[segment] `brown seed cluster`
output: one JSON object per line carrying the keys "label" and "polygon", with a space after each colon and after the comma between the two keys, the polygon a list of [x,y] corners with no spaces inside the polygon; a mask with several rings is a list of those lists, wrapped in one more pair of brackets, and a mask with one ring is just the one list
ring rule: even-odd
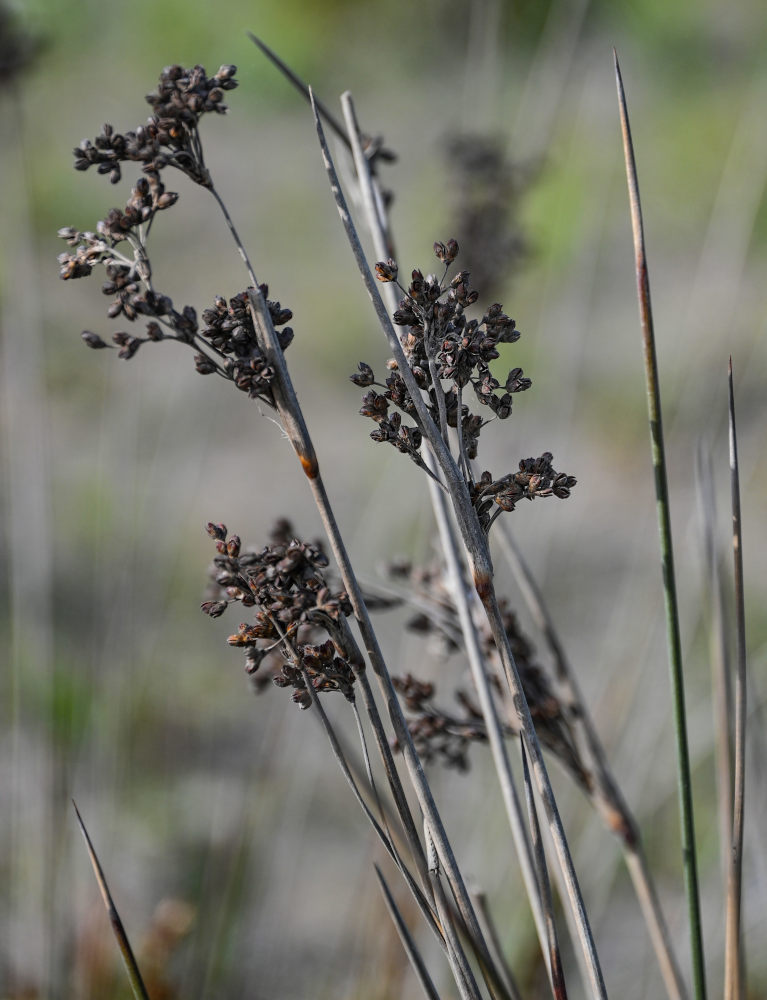
{"label": "brown seed cluster", "polygon": [[[459,706],[451,712],[436,704],[436,684],[421,681],[408,674],[395,680],[395,686],[402,694],[408,714],[408,725],[420,755],[427,761],[438,760],[447,766],[465,770],[469,765],[468,753],[472,743],[487,741],[487,732],[481,711],[470,694],[458,688],[454,696]],[[576,742],[556,693],[545,671],[536,658],[535,651],[507,601],[502,598],[499,602],[504,626],[539,738],[584,788],[588,785],[587,772],[580,760]],[[420,567],[399,561],[390,565],[389,572],[392,578],[405,583],[413,594],[419,610],[407,623],[406,627],[439,644],[439,656],[447,656],[463,648],[463,635],[457,624],[457,610],[440,565]],[[479,631],[482,654],[492,669],[491,681],[499,694],[506,689],[500,659],[488,623],[483,619]],[[505,727],[507,735],[516,734],[516,717],[510,712]]]}
{"label": "brown seed cluster", "polygon": [[228,645],[245,650],[246,670],[254,679],[258,691],[269,683],[293,689],[293,701],[305,710],[313,702],[306,681],[317,694],[339,690],[349,702],[354,700],[353,684],[355,679],[351,664],[354,655],[347,652],[343,621],[353,610],[345,591],[332,592],[323,573],[329,562],[319,543],[309,544],[294,537],[291,524],[283,519],[275,525],[270,543],[259,552],[243,552],[239,536],[228,534],[225,524],[208,523],[207,531],[217,544],[211,574],[215,595],[201,605],[204,613],[215,619],[223,614],[232,602],[253,609],[253,621],[240,624],[238,631],[228,637]]}
{"label": "brown seed cluster", "polygon": [[[463,717],[448,713],[434,704],[435,685],[416,680],[410,673],[402,677],[393,677],[394,687],[402,697],[408,717],[408,728],[419,756],[424,763],[439,761],[445,766],[464,772],[469,769],[468,753],[472,743],[487,741],[486,728],[481,713],[469,704]],[[396,741],[393,749],[400,749]]]}
{"label": "brown seed cluster", "polygon": [[180,170],[198,184],[210,187],[210,177],[205,166],[198,126],[203,114],[211,112],[222,114],[228,110],[223,100],[224,92],[236,88],[236,66],[224,65],[209,79],[202,65],[187,69],[173,64],[162,71],[157,90],[145,98],[155,111],[145,124],[124,133],[118,132],[107,122],[93,141],[86,139],[74,151],[75,169],[84,171],[95,165],[99,174],[108,174],[112,183],[118,183],[121,178],[121,164],[128,162],[141,163],[146,174],[156,174],[169,165]]}
{"label": "brown seed cluster", "polygon": [[[135,183],[124,208],[112,208],[93,230],[82,232],[70,225],[57,233],[72,249],[59,255],[60,277],[65,280],[89,276],[98,265],[103,266],[106,278],[101,291],[112,300],[106,312],[111,320],[121,317],[129,322],[144,321],[144,335],[123,329],[113,333],[110,343],[93,331],[84,331],[82,337],[87,346],[97,349],[117,346],[120,359],[132,359],[144,343],[172,340],[195,349],[194,365],[199,374],[218,374],[249,395],[273,406],[271,389],[274,373],[257,341],[246,291],[228,299],[217,297],[212,308],[203,310],[201,323],[195,308],[188,304],[177,309],[170,297],[156,290],[146,241],[158,213],[175,205],[179,195],[166,190],[160,172],[169,165],[181,170],[198,183],[212,189],[212,181],[204,165],[198,123],[205,112],[226,112],[222,93],[235,87],[235,66],[223,66],[209,79],[203,67],[170,66],[163,71],[157,91],[147,97],[155,112],[146,125],[122,135],[107,124],[93,142],[85,141],[75,151],[75,168],[84,171],[94,164],[100,173],[109,173],[113,183],[121,180],[120,164],[133,161],[143,164],[143,174]],[[292,317],[291,311],[268,299],[268,286],[260,286],[278,334],[283,351],[293,340],[293,330],[285,325]]]}
{"label": "brown seed cluster", "polygon": [[[460,271],[448,282],[448,272],[460,253],[456,239],[434,243],[434,254],[444,267],[441,278],[414,269],[408,289],[398,283],[399,265],[392,259],[376,263],[376,274],[380,282],[395,282],[404,294],[393,316],[394,323],[405,328],[400,337],[406,359],[436,425],[453,429],[458,442],[459,466],[463,472],[482,527],[488,531],[496,515],[514,509],[519,500],[550,496],[566,499],[576,482],[574,477],[555,472],[550,452],[535,459],[522,459],[518,472],[496,477],[485,471],[476,483],[469,463],[477,458],[480,432],[494,418],[505,420],[511,415],[513,396],[530,388],[531,382],[519,367],[510,369],[502,382],[490,367],[500,356],[500,346],[516,342],[521,337],[515,323],[496,302],[478,318],[468,318],[466,310],[478,301],[478,292],[470,286],[468,271]],[[376,381],[374,370],[362,361],[350,380],[366,390],[359,413],[379,425],[371,434],[372,440],[388,442],[423,467],[424,463],[420,451],[425,432],[396,361],[388,361],[390,373],[383,384]],[[471,412],[463,400],[463,390],[470,385],[479,404],[492,412],[490,419]],[[403,414],[415,421],[413,426],[403,423]]]}
{"label": "brown seed cluster", "polygon": [[480,522],[487,530],[501,511],[512,511],[520,500],[552,496],[563,500],[570,496],[570,491],[577,481],[573,476],[556,472],[551,463],[553,455],[546,451],[541,457],[521,459],[519,463],[519,471],[494,480],[489,472],[484,472],[476,483],[470,485],[470,494]]}

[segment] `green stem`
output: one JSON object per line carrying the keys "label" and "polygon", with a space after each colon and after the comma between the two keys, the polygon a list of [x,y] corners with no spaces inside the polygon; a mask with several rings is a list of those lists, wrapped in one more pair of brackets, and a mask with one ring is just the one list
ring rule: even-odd
{"label": "green stem", "polygon": [[686,719],[683,670],[674,565],[667,477],[655,339],[637,173],[624,90],[617,57],[614,52],[616,77],[632,220],[640,315],[643,338],[648,409],[663,578],[671,684],[676,741],[682,855],[690,929],[694,994],[697,1000],[706,1000],[705,973],[695,840],[692,789]]}

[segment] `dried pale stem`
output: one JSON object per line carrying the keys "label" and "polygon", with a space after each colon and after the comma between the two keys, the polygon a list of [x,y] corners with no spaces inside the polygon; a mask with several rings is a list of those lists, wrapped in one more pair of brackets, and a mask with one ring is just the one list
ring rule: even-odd
{"label": "dried pale stem", "polygon": [[[251,307],[262,348],[277,375],[272,387],[284,429],[296,452],[307,476],[335,558],[364,641],[368,656],[386,701],[389,716],[423,812],[436,843],[462,919],[485,967],[492,967],[492,961],[470,904],[469,898],[411,736],[369,617],[359,584],[354,573],[322,481],[317,460],[265,302],[259,288],[249,289]],[[392,789],[419,871],[423,872],[424,858],[401,785],[398,781]]]}
{"label": "dried pale stem", "polygon": [[[248,293],[254,322],[264,353],[277,373],[273,394],[283,427],[308,479],[333,552],[359,624],[375,670],[381,669],[389,677],[367,612],[359,585],[354,574],[323,484],[315,451],[293,387],[279,340],[249,257],[223,201],[212,184],[210,189],[220,208],[252,283]],[[429,882],[425,867],[425,859],[412,816],[370,688],[364,675],[364,665],[358,664],[366,707],[384,763],[389,784],[426,894],[430,895]],[[402,744],[402,738],[395,723],[395,733]],[[392,687],[392,699],[399,705]],[[402,716],[402,727],[407,734],[406,725]],[[427,783],[421,768],[422,781]]]}
{"label": "dried pale stem", "polygon": [[[710,652],[712,675],[717,791],[717,810],[719,822],[720,857],[723,880],[726,887],[730,862],[730,853],[733,807],[732,779],[733,775],[732,693],[730,679],[730,660],[727,639],[725,597],[716,542],[716,510],[713,473],[710,452],[701,445],[695,457],[701,514],[707,588],[708,617],[710,621]],[[723,895],[726,900],[726,889]]]}
{"label": "dried pale stem", "polygon": [[535,866],[540,898],[545,916],[548,945],[548,960],[552,990],[555,1000],[566,1000],[567,994],[556,929],[552,896],[545,855],[537,814],[525,749],[524,741],[520,741],[523,770],[523,777]]}
{"label": "dried pale stem", "polygon": [[[478,946],[486,964],[490,966],[492,962],[471,905],[470,899],[424,775],[397,697],[380,653],[357,583],[356,579],[347,586],[373,666],[386,699],[389,712],[424,814],[428,822],[445,873],[470,936]],[[370,281],[369,288],[382,322],[388,323],[388,315],[369,273],[355,232],[357,252]],[[315,110],[315,120],[326,163],[332,171],[333,190],[343,199],[324,137],[319,117]],[[441,442],[444,451],[445,447],[427,410],[421,399],[420,418]],[[404,376],[413,376],[403,359]],[[351,222],[344,201],[342,216]],[[352,590],[352,585],[359,597],[359,613]],[[315,489],[316,478],[311,484]]]}
{"label": "dried pale stem", "polygon": [[[371,664],[376,672],[389,676],[362,595],[325,489],[316,455],[285,361],[272,321],[260,288],[256,286],[249,290],[251,309],[261,345],[269,362],[277,376],[273,384],[273,393],[283,427],[297,455],[308,480],[330,544],[362,634]],[[394,781],[392,789],[396,804],[404,825],[410,846],[420,870],[423,871],[424,855],[396,768],[391,764],[391,776]],[[401,743],[410,737],[400,709],[398,719],[395,712],[392,720],[397,738]],[[391,703],[400,706],[389,678],[391,689],[389,710],[392,715]],[[427,782],[418,760],[423,786]],[[378,712],[373,702],[369,710]]]}
{"label": "dried pale stem", "polygon": [[[428,924],[438,937],[440,944],[444,947],[444,939],[436,923],[430,906],[402,859],[388,829],[384,830],[376,819],[358,787],[340,741],[330,721],[298,652],[275,618],[270,615],[270,620],[280,635],[282,643],[296,666],[300,669],[313,705],[330,744],[332,752],[354,796],[387,852],[400,870]],[[368,779],[373,797],[376,802],[385,826],[386,821],[381,808],[376,787],[370,767],[365,740],[358,711],[355,704],[353,708],[364,755]]]}
{"label": "dried pale stem", "polygon": [[[332,752],[354,796],[384,847],[396,865],[406,882],[427,924],[435,935],[441,946],[445,948],[444,937],[435,920],[431,905],[419,887],[400,855],[388,830],[384,830],[373,815],[354,778],[334,729],[322,705],[318,695],[314,692],[308,673],[302,668],[305,681],[309,690],[320,721],[330,743]],[[368,776],[374,798],[378,800],[376,788],[368,765]],[[364,746],[364,737],[360,726],[360,737]],[[360,720],[357,714],[357,722],[359,727]],[[364,749],[366,759],[367,763],[367,753]]]}
{"label": "dried pale stem", "polygon": [[108,914],[113,933],[118,944],[134,996],[138,1000],[150,1000],[146,989],[129,940],[111,894],[102,868],[82,818],[74,800],[73,805],[81,831],[85,840],[89,856],[103,901]]}
{"label": "dried pale stem", "polygon": [[375,865],[375,870],[386,904],[389,913],[397,931],[406,953],[424,993],[428,1000],[441,1000],[426,967],[423,958],[414,941],[396,904],[386,881],[379,867]]}
{"label": "dried pale stem", "polygon": [[682,855],[688,910],[694,993],[697,1000],[704,1000],[706,993],[705,971],[699,893],[691,776],[688,742],[677,594],[676,590],[668,488],[654,329],[638,181],[624,89],[616,54],[615,67],[631,212],[640,314],[643,339],[652,460],[654,473],[664,591],[673,711],[675,725]]}
{"label": "dried pale stem", "polygon": [[447,567],[453,598],[457,609],[465,646],[483,717],[485,721],[491,750],[504,804],[543,955],[548,956],[546,925],[536,878],[532,849],[526,830],[524,818],[508,756],[504,734],[488,679],[487,668],[471,612],[469,592],[464,580],[463,568],[458,549],[458,541],[454,534],[444,495],[430,486],[430,493]]}
{"label": "dried pale stem", "polygon": [[558,860],[564,874],[568,898],[577,918],[578,936],[587,960],[591,985],[595,996],[606,997],[604,983],[591,931],[566,838],[543,757],[492,585],[492,565],[486,539],[480,527],[464,481],[426,406],[366,261],[329,152],[319,116],[315,110],[315,124],[332,192],[355,260],[388,343],[449,490],[471,570],[475,588],[485,610],[519,719],[538,788],[547,811]]}
{"label": "dried pale stem", "polygon": [[508,993],[513,996],[521,995],[513,974],[505,958],[503,948],[497,928],[487,902],[486,893],[479,888],[471,890],[471,897],[486,939],[490,942],[496,960],[496,964],[503,978],[504,984]]}
{"label": "dried pale stem", "polygon": [[[506,810],[543,954],[547,955],[547,935],[535,874],[531,846],[527,836],[524,819],[508,757],[503,731],[491,691],[477,630],[471,611],[469,594],[466,586],[458,539],[448,509],[445,495],[429,480],[430,496],[445,558],[451,587],[473,679],[477,690]],[[386,232],[378,211],[373,179],[367,166],[361,144],[360,131],[351,94],[346,91],[341,99],[361,190],[363,207],[376,254],[381,256],[386,250]],[[397,307],[393,284],[386,283],[383,292],[393,299],[389,304],[390,311]],[[425,449],[426,461],[430,467],[435,461],[430,450]],[[460,397],[457,410],[460,414]]]}
{"label": "dried pale stem", "polygon": [[737,655],[734,694],[734,749],[733,804],[730,861],[727,890],[725,967],[725,1000],[741,1000],[745,994],[744,957],[742,952],[741,923],[742,872],[745,794],[746,722],[747,705],[745,615],[741,510],[732,364],[730,359],[728,371],[729,403],[729,449],[732,516],[732,538],[736,623]]}
{"label": "dried pale stem", "polygon": [[535,623],[542,633],[552,655],[560,702],[576,740],[580,755],[594,782],[594,787],[589,790],[591,801],[602,817],[607,827],[619,837],[627,866],[654,949],[669,997],[673,1000],[685,1000],[686,990],[674,951],[672,941],[644,850],[638,825],[619,790],[575,674],[542,593],[522,553],[505,523],[501,523],[495,536],[514,575],[521,593]]}
{"label": "dried pale stem", "polygon": [[429,859],[429,873],[438,915],[445,936],[448,958],[455,983],[463,1000],[481,1000],[478,985],[464,953],[455,924],[454,915],[451,911],[439,875],[439,865],[428,825],[424,823],[424,832],[427,845],[427,855]]}

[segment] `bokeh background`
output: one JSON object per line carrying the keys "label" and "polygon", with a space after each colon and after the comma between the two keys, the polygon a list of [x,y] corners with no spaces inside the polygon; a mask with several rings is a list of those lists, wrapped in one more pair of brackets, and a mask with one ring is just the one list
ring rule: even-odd
{"label": "bokeh background", "polygon": [[[129,363],[83,348],[79,331],[113,332],[96,280],[62,283],[57,278],[58,227],[91,228],[128,190],[72,169],[71,148],[109,121],[122,130],[142,122],[159,70],[168,63],[237,64],[240,88],[229,95],[230,115],[204,124],[207,160],[263,280],[295,316],[289,361],[347,542],[362,579],[374,585],[390,556],[431,557],[433,531],[423,479],[404,457],[371,443],[349,375],[361,359],[380,367],[387,354],[346,247],[324,175],[307,106],[246,38],[247,28],[263,36],[332,107],[348,87],[364,125],[400,154],[382,179],[396,194],[392,215],[402,268],[432,269],[431,242],[460,234],[459,208],[476,195],[481,159],[462,172],[457,148],[501,150],[507,165],[496,192],[495,229],[480,236],[473,270],[490,267],[488,301],[501,300],[524,334],[503,361],[523,367],[534,383],[509,421],[485,432],[482,465],[500,473],[545,450],[580,481],[569,502],[536,503],[511,515],[513,528],[547,596],[628,799],[641,821],[684,968],[688,967],[662,605],[630,234],[612,65],[616,45],[626,82],[643,194],[664,401],[698,815],[707,955],[713,996],[722,978],[723,909],[715,802],[708,622],[694,462],[700,443],[711,453],[724,554],[729,534],[725,365],[733,355],[740,435],[751,706],[744,917],[753,997],[767,989],[767,853],[764,848],[765,544],[765,271],[767,263],[767,13],[761,0],[474,2],[240,2],[32,0],[12,7],[37,52],[23,74],[3,72],[0,98],[2,407],[0,449],[0,996],[7,998],[124,996],[126,987],[69,799],[77,799],[135,944],[166,984],[152,995],[191,998],[418,997],[373,878],[378,851],[310,713],[300,713],[279,690],[252,696],[239,656],[224,643],[236,617],[212,622],[199,613],[212,548],[203,523],[220,520],[260,548],[275,517],[287,515],[306,538],[321,534],[303,476],[283,435],[242,395],[194,373],[190,354],[171,344],[148,347]],[[468,776],[432,770],[434,786],[463,869],[488,892],[512,965],[534,981],[536,958],[488,755],[479,747]],[[554,774],[612,996],[658,997],[661,986],[615,842],[563,776]],[[177,301],[202,307],[245,286],[244,274],[212,201],[179,176],[180,201],[151,234],[155,282]],[[394,613],[381,621],[383,645],[394,672],[416,669],[438,680],[443,704],[464,675],[459,657],[446,660],[402,628],[406,615]],[[499,556],[499,588],[521,603]],[[452,995],[440,958],[433,955],[435,979]]]}

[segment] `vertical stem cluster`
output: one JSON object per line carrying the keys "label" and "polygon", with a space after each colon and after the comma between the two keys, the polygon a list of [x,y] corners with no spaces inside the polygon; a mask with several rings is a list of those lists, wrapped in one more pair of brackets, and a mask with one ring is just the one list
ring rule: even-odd
{"label": "vertical stem cluster", "polygon": [[504,628],[493,586],[493,572],[487,540],[480,527],[463,478],[427,408],[365,258],[343,194],[325,138],[319,114],[314,106],[315,124],[331,188],[352,252],[378,318],[418,416],[419,422],[430,445],[449,493],[463,542],[474,587],[483,606],[500,656],[535,778],[551,828],[557,859],[563,871],[571,905],[576,913],[579,939],[587,961],[592,992],[596,997],[606,997],[604,982],[592,934],[564,830],[507,634]]}

